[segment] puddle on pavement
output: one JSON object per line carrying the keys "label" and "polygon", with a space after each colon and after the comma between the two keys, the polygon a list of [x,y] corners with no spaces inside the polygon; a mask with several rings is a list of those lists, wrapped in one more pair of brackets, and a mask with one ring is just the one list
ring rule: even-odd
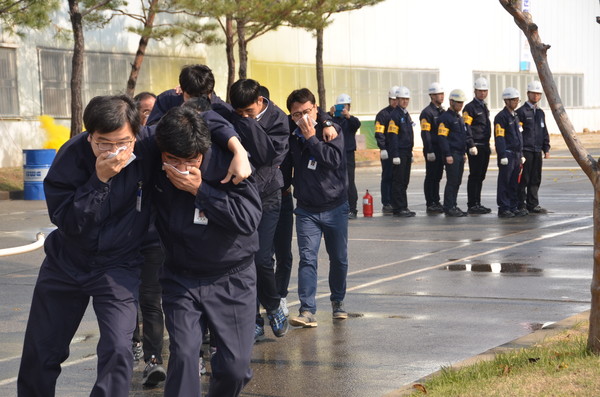
{"label": "puddle on pavement", "polygon": [[522,274],[533,275],[540,274],[543,270],[539,268],[531,267],[527,264],[515,263],[490,263],[488,264],[454,264],[446,266],[441,269],[451,271],[459,271],[482,272],[494,273],[515,274]]}

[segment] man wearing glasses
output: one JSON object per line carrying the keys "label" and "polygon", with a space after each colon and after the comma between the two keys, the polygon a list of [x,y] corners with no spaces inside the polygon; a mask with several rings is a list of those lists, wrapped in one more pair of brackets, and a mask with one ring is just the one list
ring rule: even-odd
{"label": "man wearing glasses", "polygon": [[[348,266],[347,251],[348,222],[347,181],[346,163],[343,136],[340,132],[340,127],[328,120],[324,122],[318,115],[315,98],[310,90],[303,88],[292,92],[287,99],[287,107],[297,127],[290,138],[290,150],[293,160],[294,174],[293,178],[294,196],[297,200],[296,217],[296,228],[300,259],[298,274],[298,292],[300,300],[299,316],[290,319],[290,325],[308,328],[317,327],[316,310],[317,270],[317,260],[321,237],[324,237],[330,261],[329,282],[331,293],[330,297],[334,319],[344,319],[348,316],[343,304],[346,291],[346,278]],[[323,137],[323,127],[334,125],[339,135],[326,143]]]}
{"label": "man wearing glasses", "polygon": [[497,191],[498,217],[503,218],[511,218],[517,216],[525,216],[528,214],[526,210],[518,208],[518,178],[523,160],[522,155],[523,141],[520,123],[517,113],[515,111],[519,103],[519,99],[520,95],[517,89],[509,87],[504,90],[502,95],[505,105],[504,109],[494,118],[494,127],[495,145],[498,161],[499,172],[498,176]]}

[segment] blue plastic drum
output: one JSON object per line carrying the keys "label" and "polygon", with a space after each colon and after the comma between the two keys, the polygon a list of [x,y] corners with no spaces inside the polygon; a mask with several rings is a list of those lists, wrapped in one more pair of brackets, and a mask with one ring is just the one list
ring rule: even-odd
{"label": "blue plastic drum", "polygon": [[51,165],[55,157],[56,153],[56,149],[36,149],[34,150],[23,150],[23,156],[24,164],[23,168],[24,174],[24,200],[45,200],[43,181],[46,176]]}

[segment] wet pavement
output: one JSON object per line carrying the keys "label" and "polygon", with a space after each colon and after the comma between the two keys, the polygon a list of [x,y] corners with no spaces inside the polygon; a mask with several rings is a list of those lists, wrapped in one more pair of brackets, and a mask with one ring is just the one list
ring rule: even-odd
{"label": "wet pavement", "polygon": [[[528,334],[548,324],[589,309],[592,266],[592,216],[593,190],[589,181],[566,151],[546,161],[540,193],[541,205],[551,210],[548,214],[506,219],[497,218],[495,202],[496,170],[490,170],[484,185],[483,204],[494,209],[492,214],[453,218],[426,215],[422,192],[423,164],[414,165],[408,195],[409,207],[418,214],[413,218],[382,217],[379,192],[379,167],[360,168],[356,172],[360,198],[368,188],[375,201],[375,217],[350,220],[348,292],[345,303],[351,317],[346,321],[332,320],[327,281],[327,256],[323,247],[320,256],[317,329],[291,329],[284,338],[275,338],[267,328],[267,340],[255,345],[252,362],[254,378],[243,391],[242,396],[382,396],[439,369]],[[44,252],[38,250],[32,253],[0,258],[0,396],[14,396],[20,352],[33,286]],[[93,312],[88,311],[72,345],[72,351],[57,385],[57,396],[88,396],[95,376],[95,348],[98,338]],[[0,201],[0,248],[26,244],[35,240],[35,232],[51,227],[43,202]],[[162,388],[145,389],[140,385],[143,365],[139,363],[134,374],[131,396],[161,396]],[[292,316],[297,312],[297,253],[294,240],[294,266],[288,299]],[[466,184],[468,172],[466,170],[459,196],[459,205],[466,211]],[[207,391],[208,375],[202,380]]]}

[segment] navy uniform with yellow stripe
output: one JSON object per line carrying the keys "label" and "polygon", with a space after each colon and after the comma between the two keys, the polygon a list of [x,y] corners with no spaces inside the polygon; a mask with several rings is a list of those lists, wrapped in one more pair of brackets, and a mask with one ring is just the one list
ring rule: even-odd
{"label": "navy uniform with yellow stripe", "polygon": [[[388,150],[387,143],[387,133],[386,129],[391,119],[391,114],[394,110],[396,108],[392,106],[388,106],[376,114],[375,125],[375,136],[379,150]],[[385,207],[391,205],[392,175],[392,161],[390,156],[386,159],[381,159],[382,170],[381,185],[382,205]]]}
{"label": "navy uniform with yellow stripe", "polygon": [[491,124],[489,116],[489,110],[485,102],[475,98],[471,102],[466,105],[463,111],[463,116],[465,123],[470,131],[478,153],[476,156],[468,154],[469,172],[467,187],[468,200],[467,204],[469,208],[476,208],[481,205],[481,193],[483,184],[489,164],[489,160],[491,152],[490,146],[491,130]]}
{"label": "navy uniform with yellow stripe", "polygon": [[474,145],[470,132],[467,128],[462,116],[454,110],[450,108],[439,117],[438,134],[438,144],[444,159],[452,157],[452,163],[446,162],[446,184],[444,192],[444,209],[446,213],[453,209],[457,208],[457,197],[464,170],[465,155],[468,147],[473,147]]}
{"label": "navy uniform with yellow stripe", "polygon": [[[506,107],[494,118],[494,126],[495,146],[498,159],[498,165],[499,169],[497,191],[497,202],[499,210],[499,215],[507,211],[513,212],[517,211],[518,203],[518,178],[521,162],[523,142],[521,128],[518,116],[516,112],[511,112]],[[502,164],[502,159],[507,159],[506,164]]]}
{"label": "navy uniform with yellow stripe", "polygon": [[[392,204],[394,215],[401,216],[414,216],[414,212],[408,211],[407,195],[406,193],[410,179],[411,166],[413,157],[412,152],[414,144],[414,135],[412,118],[406,109],[399,106],[391,112],[391,118],[387,126],[387,144],[389,156],[392,160]],[[399,159],[399,164],[393,164],[394,159]]]}
{"label": "navy uniform with yellow stripe", "polygon": [[[437,142],[437,137],[438,119],[444,111],[443,107],[438,107],[431,103],[420,113],[421,136],[423,143],[423,152],[426,159],[426,172],[424,184],[424,193],[426,201],[426,205],[428,208],[436,207],[441,211],[439,188],[440,182],[443,174],[444,166],[441,152]],[[432,162],[428,160],[433,157],[432,154],[436,157]]]}

